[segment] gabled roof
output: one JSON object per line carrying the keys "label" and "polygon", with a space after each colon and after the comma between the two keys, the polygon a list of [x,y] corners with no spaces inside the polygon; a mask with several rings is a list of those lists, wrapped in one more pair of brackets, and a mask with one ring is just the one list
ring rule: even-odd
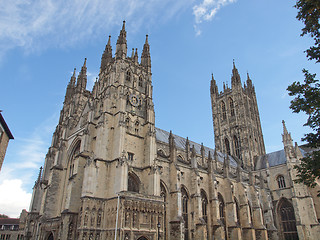
{"label": "gabled roof", "polygon": [[19,225],[19,223],[20,219],[18,218],[0,218],[0,225]]}
{"label": "gabled roof", "polygon": [[4,129],[9,138],[10,139],[14,139],[14,138],[10,130],[9,129],[9,128],[6,123],[0,111],[0,123]]}
{"label": "gabled roof", "polygon": [[[164,143],[169,144],[169,137],[170,133],[164,130],[157,128],[156,129],[156,140]],[[186,139],[177,135],[173,134],[174,140],[177,148],[180,149],[185,150],[186,146]],[[189,139],[190,147],[194,146],[196,153],[200,155],[201,153],[201,144],[199,144],[190,140]],[[213,159],[214,157],[214,149],[204,146],[205,153],[205,157],[208,157],[209,152],[211,152],[211,155]],[[217,153],[218,161],[223,162],[227,155],[223,153],[217,151]],[[229,156],[231,166],[236,167],[237,165],[237,161],[231,156]]]}

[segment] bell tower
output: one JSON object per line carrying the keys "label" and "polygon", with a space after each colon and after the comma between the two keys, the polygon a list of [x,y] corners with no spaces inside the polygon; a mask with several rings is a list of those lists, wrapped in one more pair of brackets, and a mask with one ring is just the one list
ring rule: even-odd
{"label": "bell tower", "polygon": [[212,110],[214,131],[215,147],[218,151],[225,153],[234,157],[239,161],[244,168],[249,169],[253,168],[254,157],[265,154],[265,149],[259,114],[255,91],[255,89],[248,73],[246,83],[242,87],[240,76],[234,62],[233,65],[231,80],[231,89],[223,82],[223,91],[219,91],[215,80],[212,74],[210,91],[211,95]]}

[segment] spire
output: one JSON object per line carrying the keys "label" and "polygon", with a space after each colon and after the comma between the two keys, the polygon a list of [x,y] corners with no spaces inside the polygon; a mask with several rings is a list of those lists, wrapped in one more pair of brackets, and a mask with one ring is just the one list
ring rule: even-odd
{"label": "spire", "polygon": [[65,102],[66,102],[70,99],[71,99],[72,96],[74,92],[74,90],[76,79],[76,68],[74,68],[74,70],[73,75],[72,75],[68,85],[67,88],[65,96]]}
{"label": "spire", "polygon": [[174,147],[175,149],[175,143],[173,135],[171,130],[170,129],[169,140],[169,147],[173,149]]}
{"label": "spire", "polygon": [[247,87],[252,88],[253,87],[252,80],[251,81],[248,71],[247,73],[247,79],[246,84],[247,82]]}
{"label": "spire", "polygon": [[123,25],[118,38],[117,40],[116,51],[116,58],[125,58],[127,54],[127,47],[126,34],[125,25],[125,21],[123,21]]}
{"label": "spire", "polygon": [[40,182],[41,182],[42,170],[43,169],[41,165],[39,172],[37,180],[36,180],[33,188],[37,187],[38,185],[39,187]]}
{"label": "spire", "polygon": [[288,131],[286,127],[285,122],[286,121],[282,120],[283,128],[283,132],[282,136],[284,147],[289,146],[293,146],[293,142],[291,136],[291,135]]}
{"label": "spire", "polygon": [[86,89],[87,79],[87,71],[86,62],[87,58],[85,58],[85,60],[80,72],[78,76],[77,83],[77,89],[81,90],[85,90]]}
{"label": "spire", "polygon": [[103,54],[101,59],[101,63],[100,72],[102,72],[106,69],[109,62],[111,62],[112,58],[112,53],[111,40],[111,36],[109,35],[108,41]]}
{"label": "spire", "polygon": [[150,51],[150,47],[148,41],[148,35],[146,35],[146,38],[141,57],[141,65],[145,67],[150,69],[151,67],[151,62]]}
{"label": "spire", "polygon": [[231,82],[232,88],[236,87],[237,86],[241,86],[241,81],[240,76],[237,69],[235,65],[235,62],[233,58],[233,66],[232,73]]}

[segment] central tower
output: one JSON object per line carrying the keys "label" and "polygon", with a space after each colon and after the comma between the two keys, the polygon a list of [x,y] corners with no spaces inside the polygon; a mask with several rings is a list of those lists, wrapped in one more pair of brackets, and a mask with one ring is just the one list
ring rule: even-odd
{"label": "central tower", "polygon": [[210,86],[212,109],[214,131],[215,147],[218,151],[226,153],[233,156],[241,163],[244,168],[251,169],[254,163],[254,157],[266,154],[265,153],[265,149],[259,114],[255,91],[255,89],[248,74],[247,75],[247,81],[242,88],[240,76],[237,69],[233,63],[231,82],[231,89],[223,83],[223,91],[219,92],[215,79],[212,74],[211,87]]}

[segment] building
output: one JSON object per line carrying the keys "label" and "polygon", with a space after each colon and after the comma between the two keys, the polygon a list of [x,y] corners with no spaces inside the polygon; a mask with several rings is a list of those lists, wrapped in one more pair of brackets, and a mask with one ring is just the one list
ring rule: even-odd
{"label": "building", "polygon": [[0,110],[0,171],[4,160],[5,155],[9,140],[14,138],[3,117]]}
{"label": "building", "polygon": [[86,59],[77,77],[75,70],[67,87],[65,98],[59,121],[53,136],[52,143],[33,189],[33,195],[26,226],[26,238],[47,240],[58,239],[128,239],[133,240],[182,239],[316,239],[319,233],[320,203],[316,195],[316,190],[294,182],[296,174],[292,166],[297,163],[302,156],[312,150],[292,144],[291,136],[283,122],[283,150],[277,152],[266,154],[254,86],[249,76],[243,86],[237,69],[233,64],[231,88],[225,87],[220,93],[212,76],[210,89],[216,149],[212,149],[156,127],[152,90],[150,46],[147,35],[139,63],[137,50],[133,50],[131,57],[127,56],[126,32],[124,23],[117,40],[115,55],[113,57],[110,36],[102,57],[99,78],[91,91],[86,90],[87,77]]}
{"label": "building", "polygon": [[23,240],[24,238],[24,231],[25,223],[27,215],[27,211],[23,209],[20,215],[20,218],[0,218],[0,240]]}

